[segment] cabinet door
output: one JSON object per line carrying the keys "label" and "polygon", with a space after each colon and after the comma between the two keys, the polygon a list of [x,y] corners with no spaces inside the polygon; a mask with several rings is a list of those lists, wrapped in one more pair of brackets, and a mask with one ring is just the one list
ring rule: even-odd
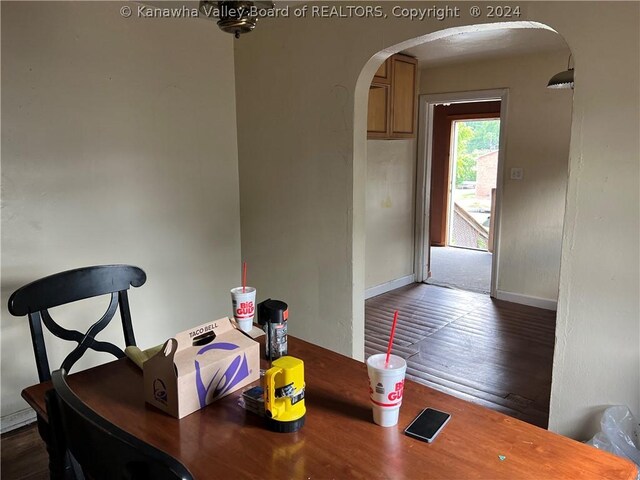
{"label": "cabinet door", "polygon": [[415,136],[415,113],[416,76],[417,62],[414,58],[401,55],[394,55],[391,60],[391,78],[392,94],[391,121],[390,136],[398,138],[410,138]]}
{"label": "cabinet door", "polygon": [[367,128],[368,134],[368,138],[384,138],[388,137],[389,121],[390,89],[390,85],[371,84],[369,92]]}
{"label": "cabinet door", "polygon": [[390,84],[391,80],[391,69],[390,65],[391,61],[391,57],[382,64],[376,72],[372,83],[383,84]]}

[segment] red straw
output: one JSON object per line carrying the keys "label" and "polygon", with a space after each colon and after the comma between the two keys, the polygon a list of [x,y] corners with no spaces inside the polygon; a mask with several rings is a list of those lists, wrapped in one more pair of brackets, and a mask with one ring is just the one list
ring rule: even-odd
{"label": "red straw", "polygon": [[243,293],[245,293],[246,289],[246,262],[243,262],[243,276],[242,281],[243,289]]}
{"label": "red straw", "polygon": [[395,332],[395,330],[398,318],[398,311],[396,310],[394,314],[394,318],[391,330],[387,351],[385,363],[385,368],[387,368],[389,361],[392,348],[393,340]]}

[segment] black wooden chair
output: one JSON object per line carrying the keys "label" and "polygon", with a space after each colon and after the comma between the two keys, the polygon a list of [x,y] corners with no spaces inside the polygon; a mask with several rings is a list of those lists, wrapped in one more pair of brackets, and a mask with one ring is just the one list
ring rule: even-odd
{"label": "black wooden chair", "polygon": [[[96,335],[106,327],[113,318],[118,307],[124,334],[125,346],[132,346],[136,345],[131,319],[127,291],[131,286],[138,287],[146,282],[146,273],[138,267],[126,265],[106,265],[80,268],[59,273],[39,279],[20,288],[11,295],[8,302],[8,311],[15,316],[28,316],[38,375],[41,383],[51,379],[51,375],[43,333],[42,324],[55,336],[65,340],[78,342],[76,346],[63,361],[62,368],[68,373],[76,361],[89,349],[110,353],[119,358],[125,357],[123,350],[110,343],[95,340]],[[111,295],[111,301],[104,315],[92,325],[84,333],[64,328],[54,321],[47,309],[101,295]],[[63,464],[64,460],[50,453],[50,470],[52,477],[58,478],[64,475],[64,470],[69,468],[69,464]],[[38,428],[40,435],[49,449],[51,432],[47,420],[38,415]]]}
{"label": "black wooden chair", "polygon": [[193,477],[187,468],[173,457],[121,429],[100,416],[80,400],[70,388],[66,381],[64,369],[53,371],[52,378],[54,389],[49,391],[47,398],[47,405],[55,434],[53,442],[56,449],[70,452],[80,466],[80,472],[75,472],[78,478],[86,477],[96,480],[117,480],[121,479],[134,480],[191,480]]}
{"label": "black wooden chair", "polygon": [[[63,362],[62,366],[68,373],[74,363],[89,349],[111,353],[118,358],[125,357],[123,350],[110,343],[95,340],[95,336],[109,324],[119,306],[126,346],[135,346],[135,339],[132,326],[127,293],[130,286],[139,287],[146,282],[146,273],[138,267],[126,265],[106,265],[80,268],[59,273],[39,279],[16,290],[9,299],[8,310],[14,316],[28,315],[38,374],[40,383],[51,379],[50,371],[42,328],[43,323],[56,337],[79,343]],[[106,294],[111,294],[111,301],[104,315],[84,333],[63,328],[53,320],[47,309],[73,302]]]}

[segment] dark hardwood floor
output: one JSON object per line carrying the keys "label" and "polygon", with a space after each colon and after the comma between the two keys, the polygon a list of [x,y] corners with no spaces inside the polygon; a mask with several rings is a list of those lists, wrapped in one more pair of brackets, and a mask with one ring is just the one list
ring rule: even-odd
{"label": "dark hardwood floor", "polygon": [[49,478],[48,471],[48,456],[46,448],[39,435],[37,429],[35,422],[34,424],[3,434],[0,440],[1,456],[0,475],[3,480],[44,480]]}
{"label": "dark hardwood floor", "polygon": [[544,428],[548,425],[549,408],[556,312],[492,299],[486,295],[423,284],[415,284],[366,300],[365,354],[385,353],[394,310],[400,310],[393,351],[407,359],[407,378]]}

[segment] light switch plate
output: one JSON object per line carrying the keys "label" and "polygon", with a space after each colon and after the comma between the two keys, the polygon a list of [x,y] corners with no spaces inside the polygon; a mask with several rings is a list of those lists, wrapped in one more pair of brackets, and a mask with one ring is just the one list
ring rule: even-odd
{"label": "light switch plate", "polygon": [[510,173],[510,178],[513,180],[522,180],[523,178],[523,168],[511,168]]}

